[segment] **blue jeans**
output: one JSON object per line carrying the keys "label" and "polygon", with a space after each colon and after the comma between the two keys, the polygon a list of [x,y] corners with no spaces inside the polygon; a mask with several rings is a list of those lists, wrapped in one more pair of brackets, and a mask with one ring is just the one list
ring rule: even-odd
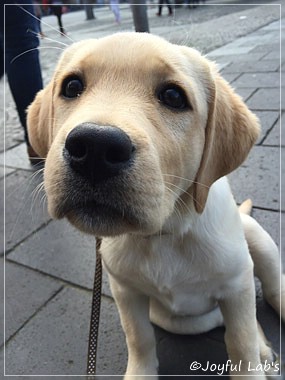
{"label": "blue jeans", "polygon": [[[26,109],[33,101],[37,92],[42,89],[43,85],[38,51],[39,41],[38,37],[33,33],[38,33],[38,29],[37,20],[27,13],[17,5],[5,5],[5,25],[3,25],[3,14],[4,10],[2,5],[1,8],[3,9],[0,22],[1,27],[0,32],[0,50],[1,56],[0,77],[4,76],[4,68],[7,75],[9,84],[16,106],[20,121],[24,129],[25,139],[29,146],[26,119]],[[17,0],[16,4],[30,4],[21,6],[30,13],[34,15],[32,0]],[[28,52],[26,52],[31,49],[36,49]],[[5,69],[4,66],[4,56],[5,58]],[[25,52],[27,53],[20,55]]]}

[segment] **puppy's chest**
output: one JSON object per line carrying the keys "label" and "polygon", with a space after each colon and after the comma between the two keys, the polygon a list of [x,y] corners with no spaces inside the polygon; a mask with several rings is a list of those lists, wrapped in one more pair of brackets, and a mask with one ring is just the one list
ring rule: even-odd
{"label": "puppy's chest", "polygon": [[108,271],[116,278],[120,281],[129,286],[143,292],[149,296],[158,300],[168,309],[177,314],[198,314],[206,312],[214,306],[215,293],[222,289],[225,283],[224,274],[221,269],[215,268],[208,258],[208,254],[203,255],[203,252],[197,250],[194,245],[181,248],[181,244],[175,244],[170,241],[166,244],[154,244],[137,249],[119,253],[112,255],[112,252],[103,252],[103,257]]}

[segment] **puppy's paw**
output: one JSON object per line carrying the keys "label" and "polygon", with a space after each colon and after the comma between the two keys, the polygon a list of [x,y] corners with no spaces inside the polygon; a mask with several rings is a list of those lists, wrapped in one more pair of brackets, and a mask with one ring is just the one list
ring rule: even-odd
{"label": "puppy's paw", "polygon": [[140,366],[137,365],[132,367],[128,365],[128,367],[126,373],[124,377],[124,380],[158,380],[158,370],[157,372],[158,365],[154,365]]}
{"label": "puppy's paw", "polygon": [[142,371],[130,372],[129,371],[125,374],[124,379],[125,380],[158,380],[158,378],[157,371],[155,370],[151,371],[144,371],[142,374]]}
{"label": "puppy's paw", "polygon": [[267,342],[267,343],[261,346],[260,348],[261,364],[264,371],[267,376],[271,376],[269,378],[272,380],[274,380],[274,376],[278,376],[280,373],[280,366],[281,366],[279,357],[276,352],[272,349],[271,345]]}
{"label": "puppy's paw", "polygon": [[158,376],[156,375],[138,375],[134,374],[132,375],[127,374],[124,376],[124,380],[158,380]]}
{"label": "puppy's paw", "polygon": [[273,357],[271,361],[266,360],[263,363],[264,372],[266,373],[268,379],[274,380],[278,378],[280,378],[280,373],[281,365],[280,360],[276,353],[273,351],[272,350],[272,355]]}
{"label": "puppy's paw", "polygon": [[144,345],[142,344],[135,349],[130,345],[128,354],[128,362],[124,380],[158,380],[158,370],[159,364],[158,359],[156,354],[155,341],[149,340]]}

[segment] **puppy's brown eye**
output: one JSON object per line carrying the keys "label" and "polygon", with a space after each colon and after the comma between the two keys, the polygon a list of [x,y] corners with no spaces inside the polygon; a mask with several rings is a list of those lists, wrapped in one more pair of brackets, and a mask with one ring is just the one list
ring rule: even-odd
{"label": "puppy's brown eye", "polygon": [[188,101],[186,96],[183,90],[177,86],[170,85],[170,86],[165,87],[158,92],[158,98],[160,102],[169,107],[174,109],[178,109],[182,110],[186,108],[188,108]]}
{"label": "puppy's brown eye", "polygon": [[62,95],[67,98],[75,98],[80,96],[84,90],[84,86],[82,81],[80,78],[76,77],[69,77],[71,78],[66,78],[64,82],[63,81],[62,91]]}

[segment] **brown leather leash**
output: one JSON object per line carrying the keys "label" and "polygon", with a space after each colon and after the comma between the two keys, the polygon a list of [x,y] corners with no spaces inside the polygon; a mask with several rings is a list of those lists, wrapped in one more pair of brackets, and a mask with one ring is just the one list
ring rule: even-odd
{"label": "brown leather leash", "polygon": [[102,280],[102,261],[100,252],[100,248],[102,239],[97,237],[96,238],[96,261],[94,279],[92,300],[91,315],[90,327],[89,334],[88,355],[87,360],[87,375],[96,375],[96,370],[97,348],[99,330],[100,312],[101,302]]}

